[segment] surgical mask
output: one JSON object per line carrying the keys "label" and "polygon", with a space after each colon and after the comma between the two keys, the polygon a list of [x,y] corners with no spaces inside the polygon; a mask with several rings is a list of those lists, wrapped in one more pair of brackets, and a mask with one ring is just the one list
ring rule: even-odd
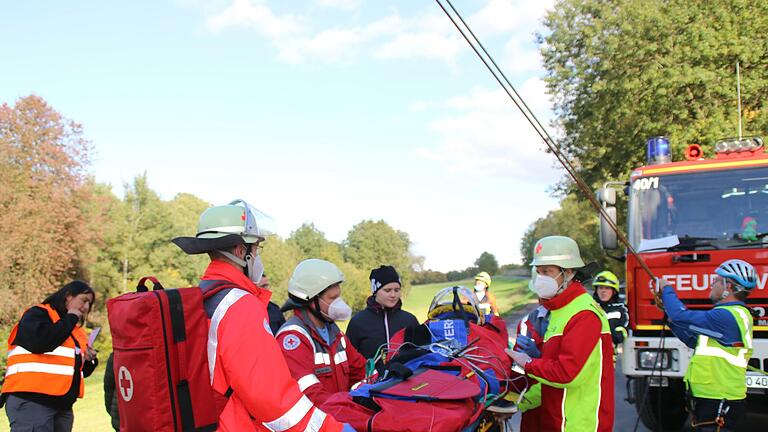
{"label": "surgical mask", "polygon": [[260,257],[261,256],[257,254],[250,257],[246,256],[246,263],[248,270],[248,274],[249,278],[254,284],[258,284],[262,277],[264,270],[264,266]]}
{"label": "surgical mask", "polygon": [[[351,318],[352,311],[351,307],[347,305],[341,297],[338,297],[329,304],[328,309],[328,314],[323,314],[333,321],[345,321]],[[321,300],[323,303],[327,303],[325,301]]]}
{"label": "surgical mask", "polygon": [[486,291],[485,287],[481,284],[477,284],[474,288],[476,293],[477,298],[480,300],[485,296],[485,291]]}
{"label": "surgical mask", "polygon": [[545,299],[551,299],[557,294],[561,287],[557,283],[556,279],[549,276],[536,274],[533,287],[538,297]]}

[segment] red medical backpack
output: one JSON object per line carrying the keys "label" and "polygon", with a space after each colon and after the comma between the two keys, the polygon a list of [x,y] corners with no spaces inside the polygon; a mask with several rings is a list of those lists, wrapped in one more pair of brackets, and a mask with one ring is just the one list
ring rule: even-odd
{"label": "red medical backpack", "polygon": [[[114,370],[121,431],[140,432],[215,431],[217,427],[217,413],[207,360],[207,342],[208,322],[203,303],[203,291],[197,287],[164,290],[155,277],[145,277],[140,280],[135,293],[128,293],[108,300],[107,305],[114,355]],[[221,286],[206,291],[206,297],[231,286]],[[148,290],[145,283],[148,279],[154,284],[152,292]]]}

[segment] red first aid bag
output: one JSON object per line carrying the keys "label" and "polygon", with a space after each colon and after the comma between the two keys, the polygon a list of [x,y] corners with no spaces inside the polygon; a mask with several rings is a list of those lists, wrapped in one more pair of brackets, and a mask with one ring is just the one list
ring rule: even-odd
{"label": "red first aid bag", "polygon": [[[136,293],[128,293],[108,300],[107,307],[114,353],[114,370],[121,431],[140,432],[215,431],[217,427],[217,414],[207,361],[207,342],[208,322],[203,303],[203,294],[200,288],[164,289],[154,276],[140,279]],[[153,290],[149,291],[144,283],[148,280],[154,282]]]}

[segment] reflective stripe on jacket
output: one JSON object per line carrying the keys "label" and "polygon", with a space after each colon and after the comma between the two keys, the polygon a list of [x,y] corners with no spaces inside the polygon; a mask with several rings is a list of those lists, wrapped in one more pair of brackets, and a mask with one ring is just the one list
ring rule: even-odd
{"label": "reflective stripe on jacket", "polygon": [[740,400],[746,398],[746,385],[745,378],[748,361],[752,353],[752,328],[753,322],[751,314],[744,306],[737,305],[717,306],[715,307],[727,310],[732,314],[738,327],[742,339],[741,346],[724,346],[714,339],[704,335],[699,335],[696,347],[685,376],[685,380],[689,387],[693,396],[701,398],[714,399]]}
{"label": "reflective stripe on jacket", "polygon": [[330,345],[314,330],[314,326],[307,323],[308,319],[303,316],[304,310],[294,310],[294,315],[281,328],[276,338],[282,350],[292,375],[297,380],[302,391],[316,404],[320,406],[334,393],[346,391],[365,377],[365,359],[351,344],[336,324],[330,324],[329,329]]}
{"label": "reflective stripe on jacket", "polygon": [[500,315],[495,295],[486,289],[484,297],[480,299],[480,303],[478,305],[479,308],[484,315],[488,315],[492,314],[496,316]]}
{"label": "reflective stripe on jacket", "polygon": [[[87,336],[80,326],[75,326],[70,335],[60,346],[51,351],[38,354],[33,353],[21,346],[12,344],[16,338],[19,324],[17,323],[9,334],[7,368],[2,389],[2,393],[21,392],[31,392],[55,396],[60,396],[66,394],[72,386],[76,363],[75,358],[87,345]],[[56,324],[60,319],[59,314],[47,304],[41,304],[36,306],[45,309],[52,322]],[[80,370],[80,380],[78,397],[82,398],[84,393],[84,384],[81,365]]]}
{"label": "reflective stripe on jacket", "polygon": [[614,381],[613,346],[610,329],[605,314],[579,283],[574,281],[559,295],[543,304],[550,312],[550,319],[544,338],[541,358],[534,359],[525,366],[526,373],[541,382],[541,401],[540,426],[542,431],[612,431],[614,419]]}
{"label": "reflective stripe on jacket", "polygon": [[[541,402],[541,383],[529,383],[529,387],[518,407],[521,412],[520,432],[537,432],[540,430]],[[518,323],[517,334],[529,337],[533,340],[537,348],[541,351],[543,344],[543,336],[546,332],[549,321],[549,311],[540,305],[523,320]],[[513,349],[518,350],[518,345],[516,343]]]}
{"label": "reflective stripe on jacket", "polygon": [[255,286],[240,270],[225,262],[213,260],[203,276],[203,281],[225,280],[241,288],[229,289],[216,305],[210,320],[208,340],[208,357],[213,389],[223,395],[231,389],[231,396],[225,400],[223,396],[218,401],[220,408],[219,431],[255,431],[296,432],[300,431],[325,432],[339,432],[343,426],[314,405],[302,394],[296,382],[291,376],[285,361],[269,327],[266,306],[271,293]]}

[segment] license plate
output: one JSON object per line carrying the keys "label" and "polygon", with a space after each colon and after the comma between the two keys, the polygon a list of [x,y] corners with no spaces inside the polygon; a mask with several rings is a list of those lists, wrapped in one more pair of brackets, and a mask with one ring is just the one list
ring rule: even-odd
{"label": "license plate", "polygon": [[768,389],[768,376],[762,375],[746,375],[746,386],[749,388],[757,388]]}

